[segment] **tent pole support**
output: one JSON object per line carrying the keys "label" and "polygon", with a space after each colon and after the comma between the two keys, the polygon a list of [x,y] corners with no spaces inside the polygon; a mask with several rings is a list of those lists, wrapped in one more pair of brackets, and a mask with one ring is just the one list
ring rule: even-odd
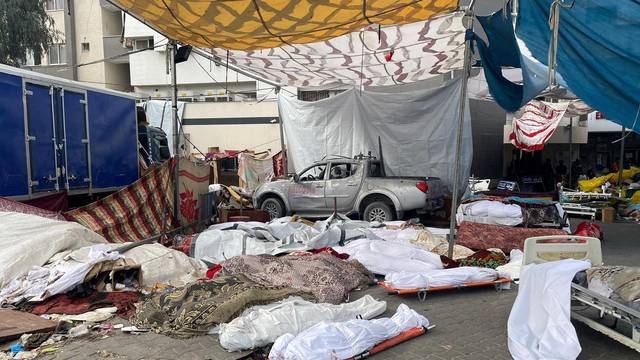
{"label": "tent pole support", "polygon": [[[283,126],[282,117],[279,115],[278,121],[280,137],[280,141],[282,157],[282,164],[284,172],[283,176],[284,175],[286,175],[288,171],[287,166],[287,155],[284,135],[284,131]],[[280,96],[279,94],[281,89],[278,85],[275,90],[277,95]],[[280,115],[280,110],[278,107],[278,111]]]}
{"label": "tent pole support", "polygon": [[473,0],[465,11],[465,15],[463,19],[463,24],[466,29],[464,53],[464,64],[462,78],[459,108],[455,150],[455,156],[453,178],[451,207],[449,237],[448,257],[453,259],[453,253],[455,242],[456,214],[458,203],[460,175],[460,161],[464,123],[464,116],[467,97],[467,84],[470,71],[471,61],[471,37],[469,36],[473,28],[473,14],[472,9],[474,2]]}
{"label": "tent pole support", "polygon": [[622,183],[624,164],[625,139],[625,128],[624,124],[621,128],[620,155],[619,165],[618,178],[618,190],[621,197],[622,195]]}
{"label": "tent pole support", "polygon": [[170,43],[171,52],[170,53],[171,81],[171,101],[173,132],[174,158],[175,162],[173,174],[174,182],[173,205],[173,213],[176,219],[179,219],[179,157],[180,159],[179,152],[180,147],[179,142],[179,133],[177,99],[178,90],[177,85],[177,78],[175,57],[177,53],[177,42],[173,39]]}

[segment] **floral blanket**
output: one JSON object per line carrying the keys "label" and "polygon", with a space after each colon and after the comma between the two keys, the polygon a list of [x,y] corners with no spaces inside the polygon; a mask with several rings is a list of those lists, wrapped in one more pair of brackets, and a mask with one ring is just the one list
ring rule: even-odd
{"label": "floral blanket", "polygon": [[150,328],[159,333],[175,337],[182,338],[206,334],[213,326],[230,321],[250,306],[267,304],[279,301],[292,296],[301,296],[310,300],[310,295],[293,289],[289,287],[261,285],[256,283],[241,275],[235,276],[218,276],[211,280],[195,282],[181,288],[177,288],[165,293],[157,293],[147,300],[139,304],[138,308],[130,320],[132,324],[144,328]]}
{"label": "floral blanket", "polygon": [[492,248],[500,248],[503,252],[508,253],[513,249],[523,249],[525,239],[529,237],[551,235],[568,235],[565,231],[557,229],[535,228],[524,228],[496,225],[467,222],[465,221],[461,223],[457,232],[457,239],[456,243],[476,250],[484,250]]}
{"label": "floral blanket", "polygon": [[289,255],[280,257],[270,256],[236,256],[222,263],[223,268],[220,274],[225,275],[243,275],[260,284],[274,286],[287,286],[305,292],[311,293],[318,302],[340,304],[346,299],[349,292],[354,289],[372,282],[373,276],[363,265],[356,261],[345,261],[324,252],[313,256],[293,256]]}

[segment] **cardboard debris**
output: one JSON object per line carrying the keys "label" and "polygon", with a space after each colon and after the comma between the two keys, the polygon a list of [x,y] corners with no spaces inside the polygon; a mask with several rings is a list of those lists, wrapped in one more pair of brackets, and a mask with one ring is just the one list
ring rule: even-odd
{"label": "cardboard debris", "polygon": [[0,309],[0,342],[6,341],[18,338],[23,334],[28,333],[35,333],[52,331],[56,328],[57,323],[29,313],[6,309]]}

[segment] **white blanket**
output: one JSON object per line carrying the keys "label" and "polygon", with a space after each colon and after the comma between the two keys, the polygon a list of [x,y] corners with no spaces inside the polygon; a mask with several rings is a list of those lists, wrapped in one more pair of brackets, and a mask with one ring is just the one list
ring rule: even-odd
{"label": "white blanket", "polygon": [[370,320],[351,320],[344,322],[322,322],[304,331],[297,335],[287,334],[280,336],[275,342],[269,354],[269,360],[322,360],[347,359],[370,349],[377,344],[385,340],[396,336],[405,331],[415,327],[426,327],[430,324],[427,319],[402,303],[391,318],[385,318]]}
{"label": "white blanket", "polygon": [[332,322],[341,322],[357,318],[370,319],[380,315],[386,310],[386,302],[376,300],[369,295],[365,296],[353,302],[337,305],[323,303],[317,304],[306,301],[298,297],[290,298],[270,305],[253,307],[245,311],[241,316],[236,318],[227,324],[220,325],[219,341],[222,347],[229,351],[237,351],[256,348],[273,343],[280,336],[288,333],[295,335],[323,321]]}
{"label": "white blanket", "polygon": [[576,359],[581,352],[581,348],[574,328],[570,320],[570,288],[572,280],[576,273],[592,266],[589,262],[570,259],[540,264],[529,264],[522,268],[519,291],[508,320],[508,347],[513,358],[517,360],[563,360]]}
{"label": "white blanket", "polygon": [[477,267],[459,267],[450,269],[434,270],[416,273],[404,272],[390,273],[386,275],[385,280],[388,284],[395,288],[402,289],[427,289],[431,287],[445,286],[450,285],[454,286],[466,283],[492,281],[497,279],[498,273],[493,269]]}
{"label": "white blanket", "polygon": [[55,254],[62,251],[76,249],[94,244],[106,243],[105,239],[101,236],[77,223],[44,218],[39,216],[12,212],[0,212],[0,262],[0,287],[4,287],[12,280],[19,276],[27,274],[33,266],[42,266]]}

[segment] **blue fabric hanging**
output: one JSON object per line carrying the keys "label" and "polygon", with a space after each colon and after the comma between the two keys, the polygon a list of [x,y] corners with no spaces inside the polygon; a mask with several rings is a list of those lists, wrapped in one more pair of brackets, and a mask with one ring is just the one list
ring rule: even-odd
{"label": "blue fabric hanging", "polygon": [[[639,133],[640,127],[640,120],[637,116],[640,109],[640,0],[576,0],[562,2],[566,7],[560,8],[557,56],[557,72],[562,76],[570,90],[592,107],[604,113],[607,118]],[[528,0],[520,2],[519,15],[516,32],[519,38],[523,40],[535,58],[541,62],[547,64],[550,34],[548,19],[553,0]]]}
{"label": "blue fabric hanging", "polygon": [[[521,54],[519,50],[513,28],[510,6],[491,15],[477,17],[487,37],[488,44],[476,36],[476,41],[485,75],[491,95],[498,104],[507,111],[515,112],[536,96],[547,87],[547,70],[546,66],[532,61]],[[502,73],[502,65],[522,69],[523,83],[518,85],[504,77]]]}

